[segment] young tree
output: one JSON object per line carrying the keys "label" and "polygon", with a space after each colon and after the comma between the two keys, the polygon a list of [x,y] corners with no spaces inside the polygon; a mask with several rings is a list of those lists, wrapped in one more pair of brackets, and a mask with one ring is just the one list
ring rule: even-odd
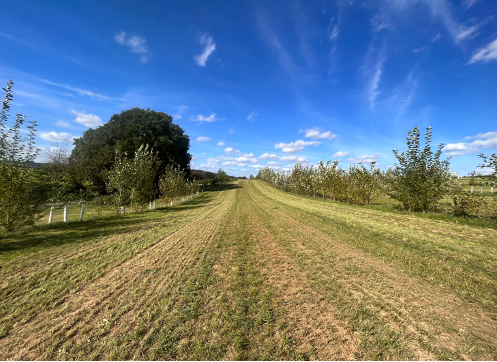
{"label": "young tree", "polygon": [[394,154],[398,161],[393,172],[395,176],[389,178],[390,185],[388,194],[393,198],[401,202],[404,208],[411,211],[434,211],[436,203],[457,187],[457,178],[451,174],[450,169],[449,159],[444,160],[440,160],[442,153],[443,144],[440,144],[437,151],[433,153],[430,146],[432,134],[431,127],[428,127],[425,136],[425,147],[421,149],[419,128],[415,127],[413,130],[408,132],[407,143],[408,149],[406,153],[393,150]]}
{"label": "young tree", "polygon": [[12,90],[14,83],[10,80],[4,89],[5,94],[2,104],[2,110],[0,114],[0,229],[7,231],[12,231],[28,225],[32,225],[40,216],[42,206],[46,199],[45,191],[39,174],[31,166],[39,151],[34,142],[36,133],[36,121],[28,121],[28,135],[25,139],[20,136],[21,128],[25,122],[25,116],[17,114],[13,125],[9,127],[7,123],[9,115],[10,105],[13,99]]}
{"label": "young tree", "polygon": [[214,179],[215,181],[215,183],[223,184],[228,182],[228,176],[226,172],[222,169],[220,168]]}

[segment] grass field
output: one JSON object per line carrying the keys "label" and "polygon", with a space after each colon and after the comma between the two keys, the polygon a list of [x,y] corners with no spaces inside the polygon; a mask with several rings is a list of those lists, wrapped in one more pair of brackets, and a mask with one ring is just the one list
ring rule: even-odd
{"label": "grass field", "polygon": [[497,359],[497,229],[331,202],[317,198],[296,197],[258,181],[240,181],[228,185],[222,190],[209,191],[180,205],[140,213],[100,217],[86,221],[43,225],[0,239],[0,354],[1,359],[308,359]]}

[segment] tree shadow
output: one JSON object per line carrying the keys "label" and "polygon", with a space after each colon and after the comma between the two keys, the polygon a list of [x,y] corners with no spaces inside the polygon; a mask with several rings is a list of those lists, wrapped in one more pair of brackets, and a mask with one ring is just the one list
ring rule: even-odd
{"label": "tree shadow", "polygon": [[204,195],[188,200],[179,205],[161,207],[154,210],[125,214],[109,215],[81,221],[61,222],[49,225],[39,225],[14,233],[0,236],[0,259],[9,259],[9,253],[13,258],[20,253],[34,253],[41,249],[56,247],[68,244],[83,244],[93,240],[123,234],[145,228],[152,223],[166,221],[173,215],[177,213],[206,207],[212,200],[213,195],[208,192]]}

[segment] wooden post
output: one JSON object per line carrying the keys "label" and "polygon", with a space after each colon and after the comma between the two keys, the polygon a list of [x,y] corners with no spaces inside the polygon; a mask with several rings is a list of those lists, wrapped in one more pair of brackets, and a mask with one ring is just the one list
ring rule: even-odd
{"label": "wooden post", "polygon": [[82,204],[82,206],[80,216],[80,221],[82,221],[84,216],[85,206],[85,204]]}
{"label": "wooden post", "polygon": [[67,222],[67,205],[64,205],[63,220],[65,222]]}
{"label": "wooden post", "polygon": [[53,215],[54,206],[52,206],[50,210],[48,223],[50,224],[52,223]]}

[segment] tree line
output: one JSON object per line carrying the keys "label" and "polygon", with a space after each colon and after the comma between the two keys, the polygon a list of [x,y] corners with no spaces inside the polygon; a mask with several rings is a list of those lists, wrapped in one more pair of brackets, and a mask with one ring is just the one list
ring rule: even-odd
{"label": "tree line", "polygon": [[[36,121],[27,121],[25,116],[18,113],[13,121],[9,123],[10,110],[13,99],[13,82],[9,81],[4,89],[4,94],[0,116],[0,231],[12,231],[27,225],[33,225],[42,215],[42,208],[48,203],[66,203],[72,201],[86,202],[100,195],[106,195],[106,199],[118,212],[122,206],[130,204],[131,210],[141,207],[157,196],[169,197],[184,196],[195,192],[195,184],[190,172],[189,138],[182,128],[172,122],[172,117],[165,113],[147,109],[133,108],[114,115],[103,126],[85,131],[82,137],[75,139],[72,152],[58,145],[48,152],[47,157],[49,162],[41,167],[33,167],[35,159],[40,156],[40,151],[35,144],[37,125]],[[27,137],[22,137],[23,127],[27,128]]]}
{"label": "tree line", "polygon": [[[340,167],[338,161],[320,161],[317,166],[304,166],[300,163],[295,164],[290,172],[275,170],[268,167],[260,170],[256,178],[261,179],[279,188],[297,195],[320,197],[352,204],[367,205],[380,196],[387,195],[398,201],[402,208],[409,211],[434,212],[438,203],[449,195],[453,194],[454,214],[467,215],[485,204],[484,199],[475,195],[455,195],[460,187],[457,181],[458,177],[451,173],[449,159],[441,160],[443,143],[434,152],[431,147],[432,129],[428,127],[424,136],[424,148],[421,143],[421,134],[419,128],[415,128],[408,132],[406,152],[393,151],[397,161],[393,167],[385,171],[379,170],[373,161],[368,168],[361,163],[357,165],[351,165],[346,169]],[[490,156],[480,155],[484,162],[478,167],[490,167],[494,168],[493,179],[497,177],[497,158],[495,154]]]}

